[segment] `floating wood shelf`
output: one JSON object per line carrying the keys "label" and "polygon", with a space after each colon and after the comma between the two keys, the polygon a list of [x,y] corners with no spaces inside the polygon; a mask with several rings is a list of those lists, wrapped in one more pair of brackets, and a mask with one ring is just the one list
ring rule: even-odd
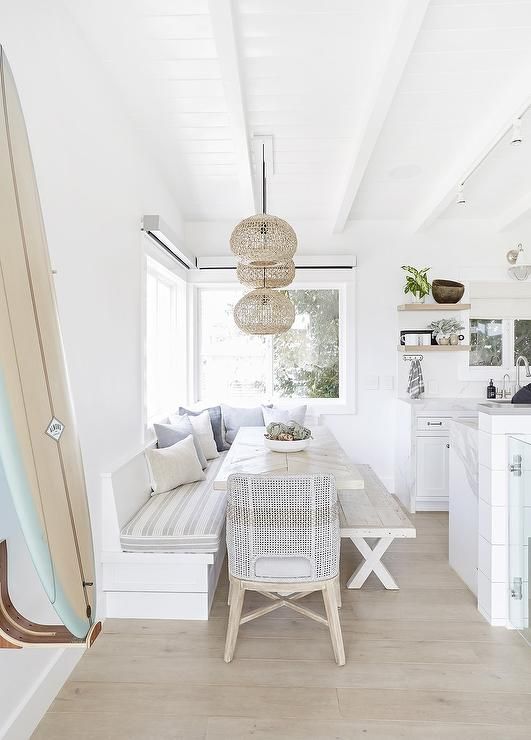
{"label": "floating wood shelf", "polygon": [[458,344],[460,345],[397,345],[397,351],[404,353],[413,353],[436,352],[445,352],[466,351],[470,351],[470,345]]}
{"label": "floating wood shelf", "polygon": [[448,304],[428,303],[426,304],[412,303],[402,304],[397,306],[397,311],[410,311],[414,312],[423,311],[459,311],[470,310],[472,304],[466,303]]}

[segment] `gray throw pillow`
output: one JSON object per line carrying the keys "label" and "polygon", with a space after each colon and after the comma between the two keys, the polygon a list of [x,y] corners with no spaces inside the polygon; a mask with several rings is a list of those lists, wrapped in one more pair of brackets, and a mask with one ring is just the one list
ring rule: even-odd
{"label": "gray throw pillow", "polygon": [[[230,447],[225,442],[223,437],[222,416],[221,407],[218,406],[207,408],[209,414],[217,450],[219,453],[226,450]],[[197,411],[193,411],[179,406],[178,415],[197,416],[205,409]]]}
{"label": "gray throw pillow", "polygon": [[243,408],[233,407],[222,404],[222,412],[225,431],[225,439],[228,444],[232,444],[239,429],[243,426],[248,426],[259,427],[264,426],[264,419],[262,407]]}
{"label": "gray throw pillow", "polygon": [[202,469],[207,468],[207,461],[196,434],[193,431],[191,423],[187,417],[183,417],[183,421],[176,424],[154,424],[153,426],[157,439],[159,448],[166,448],[171,446],[191,435],[193,439],[194,444]]}

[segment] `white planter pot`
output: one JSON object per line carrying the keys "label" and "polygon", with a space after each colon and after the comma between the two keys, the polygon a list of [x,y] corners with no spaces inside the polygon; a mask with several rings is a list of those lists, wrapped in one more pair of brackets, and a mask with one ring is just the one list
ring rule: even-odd
{"label": "white planter pot", "polygon": [[264,443],[267,448],[273,452],[288,453],[298,452],[307,448],[310,442],[310,439],[292,441],[270,440],[264,437]]}

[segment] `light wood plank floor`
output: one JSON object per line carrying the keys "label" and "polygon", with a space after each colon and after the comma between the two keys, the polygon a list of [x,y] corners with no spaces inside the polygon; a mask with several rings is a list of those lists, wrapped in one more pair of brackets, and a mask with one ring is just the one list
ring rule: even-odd
{"label": "light wood plank floor", "polygon": [[[531,736],[531,651],[517,633],[488,626],[476,610],[474,597],[449,567],[447,559],[447,515],[440,513],[416,514],[417,540],[396,541],[383,559],[401,586],[400,592],[386,592],[373,575],[360,591],[343,591],[342,625],[348,664],[341,669],[335,665],[326,628],[284,609],[241,627],[234,663],[227,665],[222,660],[227,617],[227,579],[222,578],[209,622],[109,620],[92,650],[85,655],[34,734],[35,740],[227,740],[276,738],[290,740],[528,740]],[[345,542],[342,557],[342,581],[344,585],[360,558],[353,545]],[[256,603],[260,597],[251,595],[248,604]],[[316,606],[318,595],[308,597]]]}

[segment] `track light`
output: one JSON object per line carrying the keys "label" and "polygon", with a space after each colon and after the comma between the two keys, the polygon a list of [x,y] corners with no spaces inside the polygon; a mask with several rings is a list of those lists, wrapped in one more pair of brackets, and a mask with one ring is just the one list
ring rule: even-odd
{"label": "track light", "polygon": [[464,184],[462,183],[458,186],[457,190],[456,203],[458,205],[465,205],[466,201],[464,193]]}
{"label": "track light", "polygon": [[522,138],[521,127],[522,122],[520,118],[516,118],[513,124],[511,138],[511,145],[517,146],[521,144],[523,140]]}

